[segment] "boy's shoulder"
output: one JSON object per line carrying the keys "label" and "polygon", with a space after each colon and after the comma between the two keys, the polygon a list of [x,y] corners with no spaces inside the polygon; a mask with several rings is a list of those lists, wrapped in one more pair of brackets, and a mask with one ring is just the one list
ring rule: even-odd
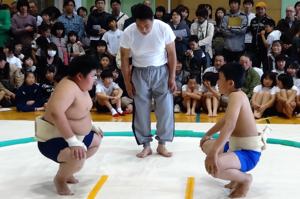
{"label": "boy's shoulder", "polygon": [[243,101],[245,99],[249,100],[248,99],[248,98],[245,93],[241,90],[239,91],[231,92],[228,97],[229,97],[229,104],[230,102],[235,103],[239,103]]}

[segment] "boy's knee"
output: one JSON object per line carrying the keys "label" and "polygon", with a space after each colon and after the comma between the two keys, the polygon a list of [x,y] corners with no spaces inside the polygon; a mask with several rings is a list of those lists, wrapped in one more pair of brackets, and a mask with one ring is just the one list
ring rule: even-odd
{"label": "boy's knee", "polygon": [[115,96],[119,94],[119,90],[115,89],[114,91],[113,89],[112,95]]}

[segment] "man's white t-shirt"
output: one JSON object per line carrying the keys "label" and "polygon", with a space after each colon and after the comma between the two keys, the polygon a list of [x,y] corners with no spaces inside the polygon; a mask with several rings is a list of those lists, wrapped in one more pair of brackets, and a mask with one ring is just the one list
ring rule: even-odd
{"label": "man's white t-shirt", "polygon": [[105,87],[102,80],[98,80],[96,86],[96,94],[99,93],[105,93],[106,95],[111,96],[112,93],[114,89],[116,89],[120,88],[118,84],[114,82],[113,82],[108,86],[110,87]]}
{"label": "man's white t-shirt", "polygon": [[119,50],[120,46],[120,40],[123,33],[124,32],[118,29],[116,31],[112,31],[110,30],[104,33],[102,40],[106,41],[108,48],[108,52],[115,56],[116,56]]}
{"label": "man's white t-shirt", "polygon": [[143,35],[137,28],[136,23],[131,24],[130,26],[125,29],[124,33],[121,38],[120,46],[127,49],[130,49],[132,57],[133,66],[138,67],[161,66],[167,63],[167,58],[166,45],[172,43],[176,38],[170,26],[162,21],[154,19],[153,24],[151,31],[147,35]]}
{"label": "man's white t-shirt", "polygon": [[272,95],[275,95],[277,91],[277,87],[275,86],[271,88],[265,87],[261,86],[263,85],[258,85],[253,89],[253,93],[257,93],[268,92]]}

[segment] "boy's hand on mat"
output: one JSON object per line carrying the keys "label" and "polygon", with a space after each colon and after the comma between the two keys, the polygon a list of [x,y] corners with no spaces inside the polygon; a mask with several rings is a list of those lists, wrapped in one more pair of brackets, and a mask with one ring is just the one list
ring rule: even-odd
{"label": "boy's hand on mat", "polygon": [[74,147],[70,147],[71,151],[72,157],[77,160],[81,160],[86,158],[86,152],[84,148],[80,146],[72,146]]}
{"label": "boy's hand on mat", "polygon": [[211,139],[211,137],[209,136],[205,136],[201,138],[203,139],[200,140],[200,147],[202,150],[203,145],[206,141]]}
{"label": "boy's hand on mat", "polygon": [[217,158],[217,154],[215,153],[209,153],[206,158],[205,161],[205,167],[208,173],[212,175],[213,176],[215,176],[216,175],[218,171]]}

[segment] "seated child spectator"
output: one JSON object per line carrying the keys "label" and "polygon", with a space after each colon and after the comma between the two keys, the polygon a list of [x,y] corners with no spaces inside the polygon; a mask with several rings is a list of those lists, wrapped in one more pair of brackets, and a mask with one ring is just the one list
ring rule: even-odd
{"label": "seated child spectator", "polygon": [[31,55],[28,56],[26,55],[23,60],[23,65],[22,69],[24,73],[29,72],[37,73],[36,72],[36,65],[35,67],[33,59]]}
{"label": "seated child spectator", "polygon": [[55,79],[56,71],[54,67],[50,67],[46,69],[45,79],[40,85],[41,89],[42,87],[43,95],[42,93],[44,100],[45,98],[45,102],[47,102],[51,95],[54,90],[55,85],[56,83]]}
{"label": "seated child spectator", "polygon": [[[96,104],[97,110],[98,112],[105,111],[108,109],[111,113],[113,117],[116,117],[120,115],[124,115],[124,114],[121,108],[121,97],[123,92],[119,85],[114,82],[113,81],[113,75],[111,70],[103,70],[101,74],[101,79],[97,81],[96,90]],[[113,108],[113,105],[115,105],[117,109]]]}
{"label": "seated child spectator", "polygon": [[187,84],[186,84],[182,86],[182,91],[183,105],[187,110],[186,115],[196,115],[196,107],[199,102],[201,98],[201,96],[199,90],[200,86],[201,85],[197,84],[196,76],[192,75],[190,75],[187,80]]}
{"label": "seated child spectator", "polygon": [[6,56],[6,60],[10,65],[14,65],[19,68],[21,69],[22,67],[22,61],[14,55],[14,45],[12,43],[8,43],[5,47],[4,45],[3,52],[4,52]]}
{"label": "seated child spectator", "polygon": [[226,65],[226,60],[223,54],[215,54],[214,59],[214,65],[210,67],[206,68],[203,74],[203,75],[207,72],[211,72],[218,73],[218,71],[225,63]]}
{"label": "seated child spectator", "polygon": [[204,109],[207,109],[208,111],[208,117],[216,117],[217,115],[217,111],[219,106],[220,96],[221,96],[218,90],[217,83],[218,77],[218,73],[208,72],[203,75],[203,82],[200,88],[200,92],[201,94],[204,107]]}
{"label": "seated child spectator", "polygon": [[286,73],[292,77],[293,79],[294,84],[296,87],[297,73],[300,68],[298,63],[293,63],[289,64],[286,68]]}
{"label": "seated child spectator", "polygon": [[44,105],[45,101],[43,97],[42,96],[42,91],[40,87],[36,84],[35,78],[35,74],[31,72],[27,72],[25,73],[25,77],[24,84],[17,90],[16,97],[16,106],[18,111],[26,112],[39,111],[44,110]]}
{"label": "seated child spectator", "polygon": [[22,85],[24,80],[24,76],[19,67],[18,69],[15,65],[11,65],[6,61],[6,57],[4,53],[0,53],[0,91],[4,91],[5,93],[4,97],[2,100],[1,105],[4,107],[8,107],[14,105],[15,95],[16,90]]}
{"label": "seated child spectator", "polygon": [[271,48],[271,52],[268,54],[267,59],[267,65],[263,67],[263,72],[267,72],[271,71],[275,69],[276,61],[275,62],[276,57],[282,54],[282,42],[279,40],[275,41],[274,41]]}
{"label": "seated child spectator", "polygon": [[274,104],[276,96],[276,74],[272,72],[267,72],[266,74],[265,72],[261,78],[261,84],[256,86],[253,91],[253,95],[251,100],[253,109],[254,109],[254,117],[257,119],[261,118],[266,109],[271,108]]}
{"label": "seated child spectator", "polygon": [[105,54],[104,53],[100,59],[99,63],[100,67],[100,71],[101,69],[102,71],[108,69],[112,70],[114,68],[111,64],[111,60],[109,56],[110,55]]}
{"label": "seated child spectator", "polygon": [[98,59],[99,60],[100,60],[103,54],[108,54],[107,43],[103,40],[98,40],[100,41],[96,41],[94,46],[90,46],[90,51],[93,55],[94,53]]}
{"label": "seated child spectator", "polygon": [[187,82],[187,79],[190,74],[189,72],[185,71],[180,57],[177,57],[176,72],[176,76],[175,78],[177,89],[173,94],[174,100],[174,112],[176,113],[181,112],[182,102],[182,94],[181,90],[183,85]]}
{"label": "seated child spectator", "polygon": [[102,40],[106,41],[108,49],[108,52],[115,58],[120,48],[120,39],[123,33],[123,31],[119,30],[117,26],[117,21],[115,17],[112,16],[108,18],[107,21],[109,29],[109,31],[105,32],[102,38]]}
{"label": "seated child spectator", "polygon": [[74,58],[80,56],[85,55],[85,52],[83,47],[82,46],[81,42],[80,42],[76,32],[72,31],[71,30],[68,34],[67,45],[67,50],[69,57],[69,61],[70,61]]}
{"label": "seated child spectator", "polygon": [[[259,134],[257,130],[256,125],[248,98],[246,94],[241,89],[243,82],[245,71],[241,65],[233,63],[230,63],[220,67],[218,85],[221,93],[227,95],[229,99],[228,107],[223,117],[211,128],[207,132],[200,142],[200,146],[202,150],[206,155],[205,164],[206,171],[215,178],[232,181],[224,187],[232,190],[229,196],[231,198],[236,198],[245,197],[250,188],[252,181],[252,175],[247,173],[255,167],[259,161],[261,155],[261,151],[265,148],[265,142]],[[212,139],[212,136],[220,131],[219,137],[216,139]]]}
{"label": "seated child spectator", "polygon": [[188,41],[190,49],[185,52],[186,60],[186,70],[196,77],[198,83],[202,82],[201,81],[201,75],[206,68],[206,61],[205,54],[201,48],[198,43],[199,39],[198,39],[197,35],[191,35]]}
{"label": "seated child spectator", "polygon": [[277,87],[278,87],[276,91],[276,109],[279,113],[283,113],[286,117],[291,118],[293,115],[294,111],[296,107],[296,97],[299,92],[296,86],[294,86],[293,79],[290,75],[284,74],[282,74],[277,77]]}
{"label": "seated child spectator", "polygon": [[283,73],[285,73],[286,69],[286,63],[287,59],[286,61],[287,57],[285,55],[282,54],[278,55],[275,59],[275,69],[274,69],[271,71],[277,74],[277,76]]}
{"label": "seated child spectator", "polygon": [[[274,41],[276,41],[280,40],[281,34],[282,33],[278,30],[274,30],[275,26],[275,21],[272,19],[270,19],[266,21],[265,26],[265,30],[261,31],[260,34],[264,45],[268,51],[269,52],[271,51],[271,47]],[[267,39],[265,35],[269,35],[267,37]]]}
{"label": "seated child spectator", "polygon": [[21,60],[22,62],[24,57],[23,51],[23,47],[22,43],[18,40],[16,39],[14,46],[14,52],[15,56]]}
{"label": "seated child spectator", "polygon": [[57,46],[58,50],[58,56],[59,56],[61,60],[63,60],[64,65],[68,65],[69,61],[67,50],[66,45],[67,47],[67,40],[65,34],[65,28],[63,23],[61,22],[56,22],[53,26],[51,30],[51,34],[52,34],[51,38],[51,42],[52,42]]}

